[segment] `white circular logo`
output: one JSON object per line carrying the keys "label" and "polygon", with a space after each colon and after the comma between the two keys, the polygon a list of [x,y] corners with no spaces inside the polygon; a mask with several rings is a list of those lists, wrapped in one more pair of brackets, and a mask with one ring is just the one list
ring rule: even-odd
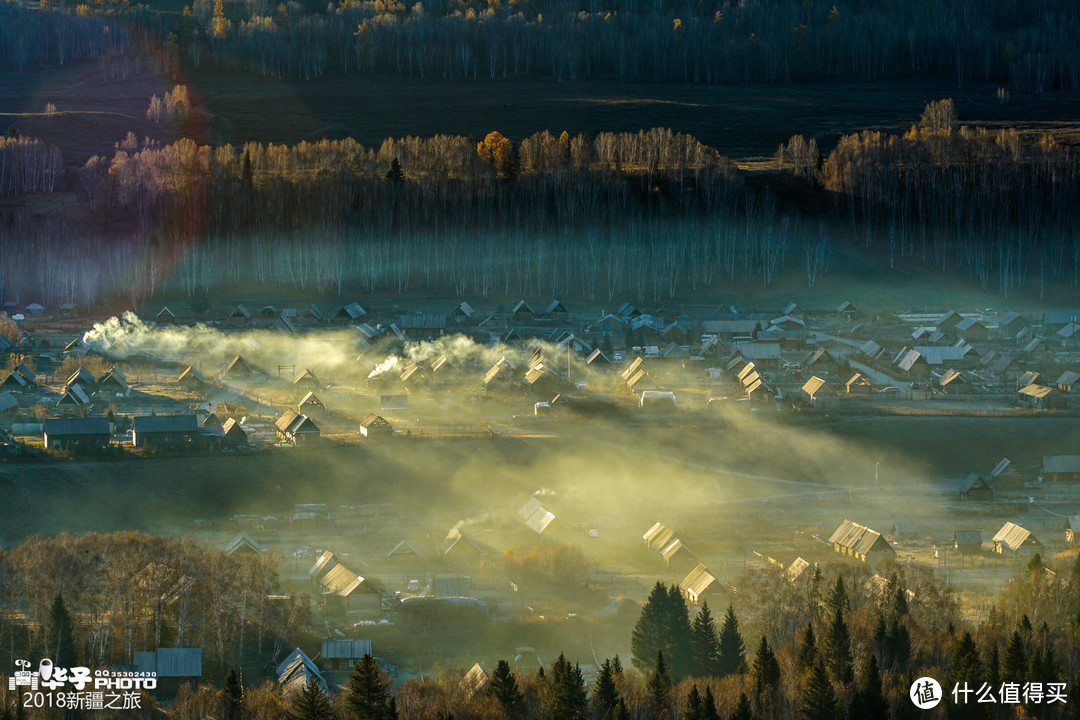
{"label": "white circular logo", "polygon": [[942,689],[940,684],[934,678],[928,677],[919,677],[912,685],[909,692],[909,695],[914,705],[921,709],[926,710],[936,707],[942,701]]}

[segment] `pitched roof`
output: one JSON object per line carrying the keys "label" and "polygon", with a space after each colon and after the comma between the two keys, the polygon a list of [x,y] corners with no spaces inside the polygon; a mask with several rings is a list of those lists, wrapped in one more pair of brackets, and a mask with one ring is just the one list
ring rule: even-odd
{"label": "pitched roof", "polygon": [[378,427],[392,429],[391,424],[379,415],[373,412],[370,412],[361,419],[359,425],[366,428]]}
{"label": "pitched roof", "polygon": [[912,350],[919,353],[928,365],[934,366],[961,361],[971,349],[970,345],[957,346],[917,346]]}
{"label": "pitched roof", "polygon": [[224,437],[234,436],[238,434],[246,438],[246,432],[241,424],[233,418],[229,418],[222,424],[222,432]]}
{"label": "pitched roof", "polygon": [[959,332],[965,332],[977,325],[985,330],[985,326],[976,318],[970,317],[962,320],[956,325],[956,330]]}
{"label": "pitched roof", "polygon": [[291,408],[284,411],[280,417],[275,421],[275,427],[282,433],[294,435],[298,433],[319,433],[319,428],[308,416],[301,414]]}
{"label": "pitched roof", "polygon": [[463,301],[451,311],[451,315],[461,315],[466,317],[470,317],[476,312],[467,302]]}
{"label": "pitched roof", "polygon": [[993,542],[1002,544],[1010,550],[1015,551],[1019,549],[1028,541],[1038,544],[1038,541],[1034,537],[1030,531],[1012,522],[1006,522],[998,532],[993,536]]}
{"label": "pitched roof", "polygon": [[489,676],[477,662],[461,679],[460,683],[463,690],[467,695],[471,696],[475,695],[482,690],[489,680]]}
{"label": "pitched roof", "polygon": [[826,348],[822,347],[819,347],[808,355],[806,359],[804,359],[803,364],[806,367],[810,367],[819,362],[836,362]]}
{"label": "pitched roof", "polygon": [[1071,322],[1057,331],[1056,335],[1065,339],[1071,338],[1080,333],[1080,325],[1074,322]]}
{"label": "pitched roof", "polygon": [[323,639],[321,644],[322,650],[321,656],[325,659],[345,659],[349,660],[362,658],[366,655],[372,654],[372,643],[371,639],[351,638],[330,638]]}
{"label": "pitched roof", "polygon": [[18,401],[12,393],[8,392],[0,393],[0,412],[10,410],[18,407],[19,405]]}
{"label": "pitched roof", "polygon": [[97,382],[93,374],[88,370],[86,368],[80,367],[66,380],[65,385],[68,386],[78,382],[88,386],[92,386]]}
{"label": "pitched roof", "polygon": [[338,316],[346,316],[350,319],[355,320],[367,314],[366,310],[357,302],[352,302],[345,305],[338,311]]}
{"label": "pitched roof", "polygon": [[957,369],[949,369],[943,374],[939,380],[939,385],[943,387],[952,383],[963,384],[968,384],[966,379]]}
{"label": "pitched roof", "polygon": [[387,554],[387,560],[391,560],[396,556],[418,556],[419,554],[407,541],[402,540],[393,547]]}
{"label": "pitched roof", "polygon": [[819,393],[824,394],[829,393],[830,389],[822,378],[815,376],[811,376],[811,378],[806,381],[801,388],[802,392],[809,396],[813,397]]}
{"label": "pitched roof", "polygon": [[132,429],[135,434],[169,432],[194,432],[198,430],[199,425],[197,416],[193,414],[173,414],[169,415],[140,415],[132,417]]}
{"label": "pitched roof", "polygon": [[445,556],[460,544],[469,547],[478,554],[482,552],[481,547],[465,535],[457,528],[452,528],[444,540],[438,545],[439,553]]}
{"label": "pitched roof", "polygon": [[298,408],[311,407],[316,407],[323,408],[325,407],[320,398],[317,397],[313,391],[308,391],[300,400],[297,405]]}
{"label": "pitched roof", "polygon": [[190,380],[200,384],[205,384],[206,382],[205,377],[197,370],[193,366],[189,366],[183,370],[177,378],[177,383],[179,383]]}
{"label": "pitched roof", "polygon": [[225,371],[227,375],[237,371],[245,371],[254,375],[254,369],[243,359],[241,355],[236,355],[228,364]]}
{"label": "pitched roof", "polygon": [[68,402],[80,407],[89,404],[90,401],[89,397],[84,390],[82,385],[74,384],[65,388],[64,392],[57,404],[59,405]]}
{"label": "pitched roof", "polygon": [[526,521],[526,525],[532,530],[538,534],[543,534],[546,530],[556,518],[556,515],[541,506],[535,510],[531,516]]}
{"label": "pitched roof", "polygon": [[441,330],[447,326],[447,315],[431,313],[414,313],[400,316],[400,321],[397,325],[402,329],[425,330]]}
{"label": "pitched roof", "polygon": [[660,556],[665,562],[669,562],[681,553],[689,555],[696,558],[696,554],[677,537],[668,543],[664,548],[660,550]]}
{"label": "pitched roof", "polygon": [[660,522],[656,522],[650,529],[643,534],[643,541],[648,545],[652,546],[654,542],[658,541],[663,534],[668,533],[673,534],[674,532],[670,527]]}
{"label": "pitched roof", "polygon": [[680,588],[685,593],[691,594],[696,597],[700,597],[717,579],[712,575],[704,565],[699,563],[679,584]]}
{"label": "pitched roof", "polygon": [[444,370],[449,370],[456,369],[455,365],[449,361],[448,357],[445,354],[440,356],[433,361],[430,367],[432,373],[437,373]]}
{"label": "pitched roof", "polygon": [[845,384],[849,388],[853,386],[870,386],[871,384],[869,380],[860,372],[856,372]]}
{"label": "pitched roof", "polygon": [[52,436],[75,435],[110,435],[110,425],[108,419],[101,417],[93,418],[68,418],[48,419],[44,420],[43,427],[44,434]]}
{"label": "pitched roof", "polygon": [[789,582],[794,582],[810,567],[810,563],[799,556],[784,570],[784,577]]}
{"label": "pitched roof", "polygon": [[595,348],[586,359],[586,364],[592,366],[590,365],[599,364],[610,365],[611,361],[599,348]]}
{"label": "pitched roof", "polygon": [[867,527],[846,519],[830,537],[829,542],[850,549],[856,553],[864,556],[880,541],[885,543],[885,547],[892,548],[883,538],[881,534]]}
{"label": "pitched roof", "polygon": [[1048,386],[1034,384],[1030,384],[1018,390],[1018,394],[1028,397],[1039,399],[1052,395],[1056,395],[1058,394],[1056,390]]}
{"label": "pitched roof", "polygon": [[288,696],[308,686],[313,683],[317,683],[325,691],[327,687],[327,682],[316,664],[301,649],[297,648],[284,659],[277,669],[278,682],[282,689],[283,696]]}
{"label": "pitched roof", "polygon": [[517,512],[519,516],[526,520],[532,516],[537,510],[544,508],[541,502],[535,495],[531,495],[529,499]]}
{"label": "pitched roof", "polygon": [[1043,456],[1042,461],[1042,467],[1043,473],[1080,473],[1080,455],[1056,455],[1054,456]]}
{"label": "pitched roof", "polygon": [[313,382],[318,387],[318,381],[314,373],[310,369],[306,368],[294,377],[292,381],[294,385],[306,380]]}
{"label": "pitched roof", "polygon": [[1055,382],[1056,385],[1065,385],[1070,386],[1080,382],[1080,373],[1073,371],[1069,371],[1067,370],[1062,373]]}
{"label": "pitched roof", "polygon": [[239,532],[226,544],[224,551],[226,555],[231,555],[238,552],[247,551],[258,553],[264,552],[265,548],[245,532]]}

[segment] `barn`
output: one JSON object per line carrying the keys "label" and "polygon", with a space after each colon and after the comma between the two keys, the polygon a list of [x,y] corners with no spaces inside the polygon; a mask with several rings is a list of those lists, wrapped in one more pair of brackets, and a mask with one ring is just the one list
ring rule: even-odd
{"label": "barn", "polygon": [[132,417],[132,442],[135,447],[182,447],[192,445],[199,432],[199,425],[197,416],[193,414],[175,414],[173,415],[142,415]]}
{"label": "barn", "polygon": [[47,449],[60,449],[79,450],[98,449],[110,446],[111,432],[109,420],[103,417],[97,418],[80,418],[46,419],[43,424],[43,432],[44,444]]}
{"label": "barn", "polygon": [[846,519],[833,533],[828,541],[837,553],[854,557],[864,562],[872,562],[893,559],[896,555],[895,551],[880,533],[867,527]]}
{"label": "barn", "polygon": [[1042,477],[1043,481],[1074,482],[1080,480],[1080,455],[1060,455],[1056,456],[1042,456]]}
{"label": "barn", "polygon": [[316,443],[321,437],[320,428],[307,416],[288,408],[275,422],[276,434],[279,440],[296,445],[304,445]]}
{"label": "barn", "polygon": [[1043,550],[1043,546],[1030,531],[1012,522],[1006,522],[993,538],[994,552],[998,554],[1018,558],[1028,557]]}
{"label": "barn", "polygon": [[361,435],[367,438],[381,438],[393,437],[394,433],[392,425],[382,417],[374,413],[368,413],[360,422],[359,427]]}

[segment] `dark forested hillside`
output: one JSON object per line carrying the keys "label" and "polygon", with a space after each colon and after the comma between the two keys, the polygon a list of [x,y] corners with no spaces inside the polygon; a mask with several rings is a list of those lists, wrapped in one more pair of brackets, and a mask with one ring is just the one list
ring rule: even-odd
{"label": "dark forested hillside", "polygon": [[478,78],[548,75],[563,81],[595,76],[702,83],[786,83],[816,77],[867,79],[927,73],[945,74],[962,86],[968,79],[996,80],[1013,90],[1028,92],[1080,87],[1080,56],[1074,40],[1080,33],[1080,9],[1070,0],[1031,3],[1015,0],[922,2],[843,0],[836,2],[788,0],[700,3],[674,0],[426,0],[409,5],[399,0],[342,0],[338,3],[196,0],[189,4],[109,2],[84,3],[68,0],[29,10],[9,2],[0,7],[0,66],[16,68],[156,46],[167,63],[211,63],[220,68],[243,68],[266,74],[309,79],[331,72],[356,73],[383,71],[411,77]]}

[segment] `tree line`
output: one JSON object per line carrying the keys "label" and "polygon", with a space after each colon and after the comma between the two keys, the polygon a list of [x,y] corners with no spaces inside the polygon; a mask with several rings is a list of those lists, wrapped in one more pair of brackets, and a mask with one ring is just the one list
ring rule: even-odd
{"label": "tree line", "polygon": [[[62,218],[11,211],[0,230],[0,295],[18,300],[89,305],[119,292],[136,304],[165,292],[200,297],[241,283],[341,295],[346,288],[367,293],[422,288],[461,296],[546,295],[610,301],[620,297],[653,302],[737,281],[771,285],[779,276],[799,277],[811,287],[830,274],[838,247],[851,243],[891,269],[901,262],[967,275],[986,289],[1045,293],[1052,285],[1080,286],[1080,245],[1074,233],[1080,173],[1074,150],[1050,138],[960,126],[951,100],[928,104],[923,118],[902,136],[870,131],[844,136],[824,158],[815,141],[796,136],[777,150],[777,168],[793,182],[776,184],[776,173],[747,174],[695,138],[665,129],[589,136],[541,132],[516,142],[494,131],[481,139],[453,136],[391,138],[372,148],[350,139],[282,145],[209,146],[184,139],[165,146],[128,136],[111,156],[94,156],[67,179],[108,229],[101,235]],[[17,140],[9,176],[59,181],[39,165],[55,155],[33,140]],[[790,198],[815,198],[808,209]]]}
{"label": "tree line", "polygon": [[1026,139],[1013,129],[990,130],[960,126],[951,99],[928,104],[921,120],[902,136],[870,131],[842,137],[834,150],[818,164],[817,149],[798,136],[777,152],[787,171],[800,175],[830,192],[838,217],[847,217],[852,236],[866,249],[885,249],[891,267],[899,260],[913,257],[940,270],[964,272],[984,288],[995,288],[1004,295],[1026,286],[1042,293],[1054,282],[1065,282],[1075,288],[1080,280],[1080,248],[1072,231],[1079,217],[1080,166],[1075,152],[1046,134]]}
{"label": "tree line", "polygon": [[[962,86],[968,80],[993,80],[1025,92],[1080,88],[1080,53],[1072,40],[1080,33],[1080,13],[1070,0],[1050,0],[1036,5],[1018,0],[926,4],[892,0],[870,3],[861,0],[694,3],[684,0],[433,0],[408,4],[398,0],[340,0],[336,3],[195,0],[180,13],[164,12],[122,0],[90,3],[62,0],[30,12],[11,3],[0,29],[0,66],[19,67],[105,53],[126,42],[126,50],[164,48],[169,63],[188,62],[198,66],[208,56],[216,65],[299,79],[316,78],[331,70],[346,73],[384,72],[418,78],[499,78],[543,75],[562,80],[603,77],[691,83],[783,83],[826,77],[863,80],[925,73],[944,74]],[[135,42],[101,38],[102,19],[121,20]],[[118,35],[119,23],[111,22],[109,35]]]}

